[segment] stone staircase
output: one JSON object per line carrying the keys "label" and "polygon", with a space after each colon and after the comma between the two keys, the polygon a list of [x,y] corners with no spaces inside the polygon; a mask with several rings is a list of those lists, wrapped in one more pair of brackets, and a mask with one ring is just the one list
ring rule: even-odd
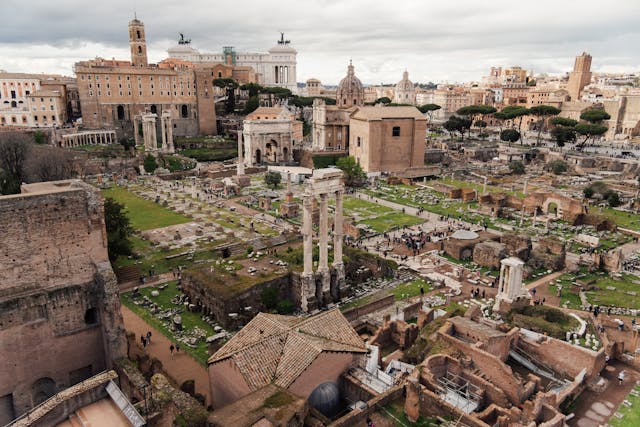
{"label": "stone staircase", "polygon": [[139,267],[135,266],[126,266],[128,267],[123,267],[116,270],[115,271],[116,276],[119,283],[125,283],[135,281],[139,281],[141,276],[140,272]]}

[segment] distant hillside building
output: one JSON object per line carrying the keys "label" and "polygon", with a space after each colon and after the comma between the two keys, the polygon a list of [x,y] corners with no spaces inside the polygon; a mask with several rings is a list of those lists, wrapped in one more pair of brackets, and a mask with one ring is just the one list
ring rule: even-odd
{"label": "distant hillside building", "polygon": [[572,101],[576,101],[580,100],[580,95],[585,86],[589,84],[591,81],[592,74],[590,70],[592,59],[591,55],[584,52],[581,55],[576,57],[573,70],[569,75],[569,79],[567,89]]}
{"label": "distant hillside building", "polygon": [[289,40],[284,40],[284,33],[277,42],[276,46],[272,47],[267,53],[243,52],[236,52],[233,47],[224,47],[222,53],[203,53],[190,46],[190,41],[181,41],[178,45],[168,49],[169,58],[173,58],[191,62],[195,64],[202,63],[224,63],[229,65],[251,67],[256,73],[258,83],[264,86],[275,86],[287,88],[295,93],[297,89],[296,73],[297,63],[296,58],[297,52],[290,44]]}
{"label": "distant hillside building", "polygon": [[[91,129],[115,129],[120,137],[132,137],[134,130],[134,117],[148,111],[159,116],[166,110],[171,114],[174,136],[193,136],[199,134],[215,134],[215,125],[216,121],[214,93],[216,89],[211,82],[216,78],[233,78],[241,84],[255,82],[255,72],[250,68],[218,63],[194,64],[186,60],[175,58],[166,59],[157,64],[148,64],[144,24],[138,18],[129,22],[129,41],[131,53],[131,61],[109,60],[101,58],[75,63],[74,68],[77,78],[84,127]],[[156,134],[160,135],[159,126]]]}
{"label": "distant hillside building", "polygon": [[54,75],[15,73],[0,72],[0,129],[5,127],[12,128],[38,128],[61,127],[73,117],[79,115],[77,88],[73,78]]}

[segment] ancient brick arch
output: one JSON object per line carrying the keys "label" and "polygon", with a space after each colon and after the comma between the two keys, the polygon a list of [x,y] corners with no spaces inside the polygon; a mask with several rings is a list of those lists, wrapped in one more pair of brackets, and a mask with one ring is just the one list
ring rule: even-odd
{"label": "ancient brick arch", "polygon": [[542,206],[542,210],[545,214],[549,214],[550,205],[555,204],[557,208],[556,216],[563,217],[564,210],[568,210],[569,206],[565,206],[565,201],[561,199],[552,196],[548,198],[544,201]]}

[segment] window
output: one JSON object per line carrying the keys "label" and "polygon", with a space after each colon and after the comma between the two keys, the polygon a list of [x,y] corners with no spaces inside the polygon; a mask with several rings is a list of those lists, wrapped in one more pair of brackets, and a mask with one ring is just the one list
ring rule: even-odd
{"label": "window", "polygon": [[357,147],[360,147],[361,145],[361,137],[357,137]]}
{"label": "window", "polygon": [[396,126],[395,125],[392,129],[392,136],[396,137],[400,136],[400,127]]}
{"label": "window", "polygon": [[17,91],[13,90],[9,93],[11,93],[11,97],[12,99],[16,99],[16,92]]}

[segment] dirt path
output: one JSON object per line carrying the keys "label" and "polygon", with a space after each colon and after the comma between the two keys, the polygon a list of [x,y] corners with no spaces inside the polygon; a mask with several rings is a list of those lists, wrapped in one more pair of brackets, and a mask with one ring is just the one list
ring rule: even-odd
{"label": "dirt path", "polygon": [[140,336],[150,331],[152,332],[151,342],[146,348],[147,353],[161,361],[164,369],[175,382],[179,385],[188,380],[195,380],[195,392],[203,394],[206,398],[206,406],[211,403],[209,385],[209,381],[206,369],[195,360],[188,354],[183,352],[171,354],[169,349],[171,342],[168,338],[159,331],[149,325],[126,306],[122,305],[121,309],[126,330],[134,333],[139,344]]}

